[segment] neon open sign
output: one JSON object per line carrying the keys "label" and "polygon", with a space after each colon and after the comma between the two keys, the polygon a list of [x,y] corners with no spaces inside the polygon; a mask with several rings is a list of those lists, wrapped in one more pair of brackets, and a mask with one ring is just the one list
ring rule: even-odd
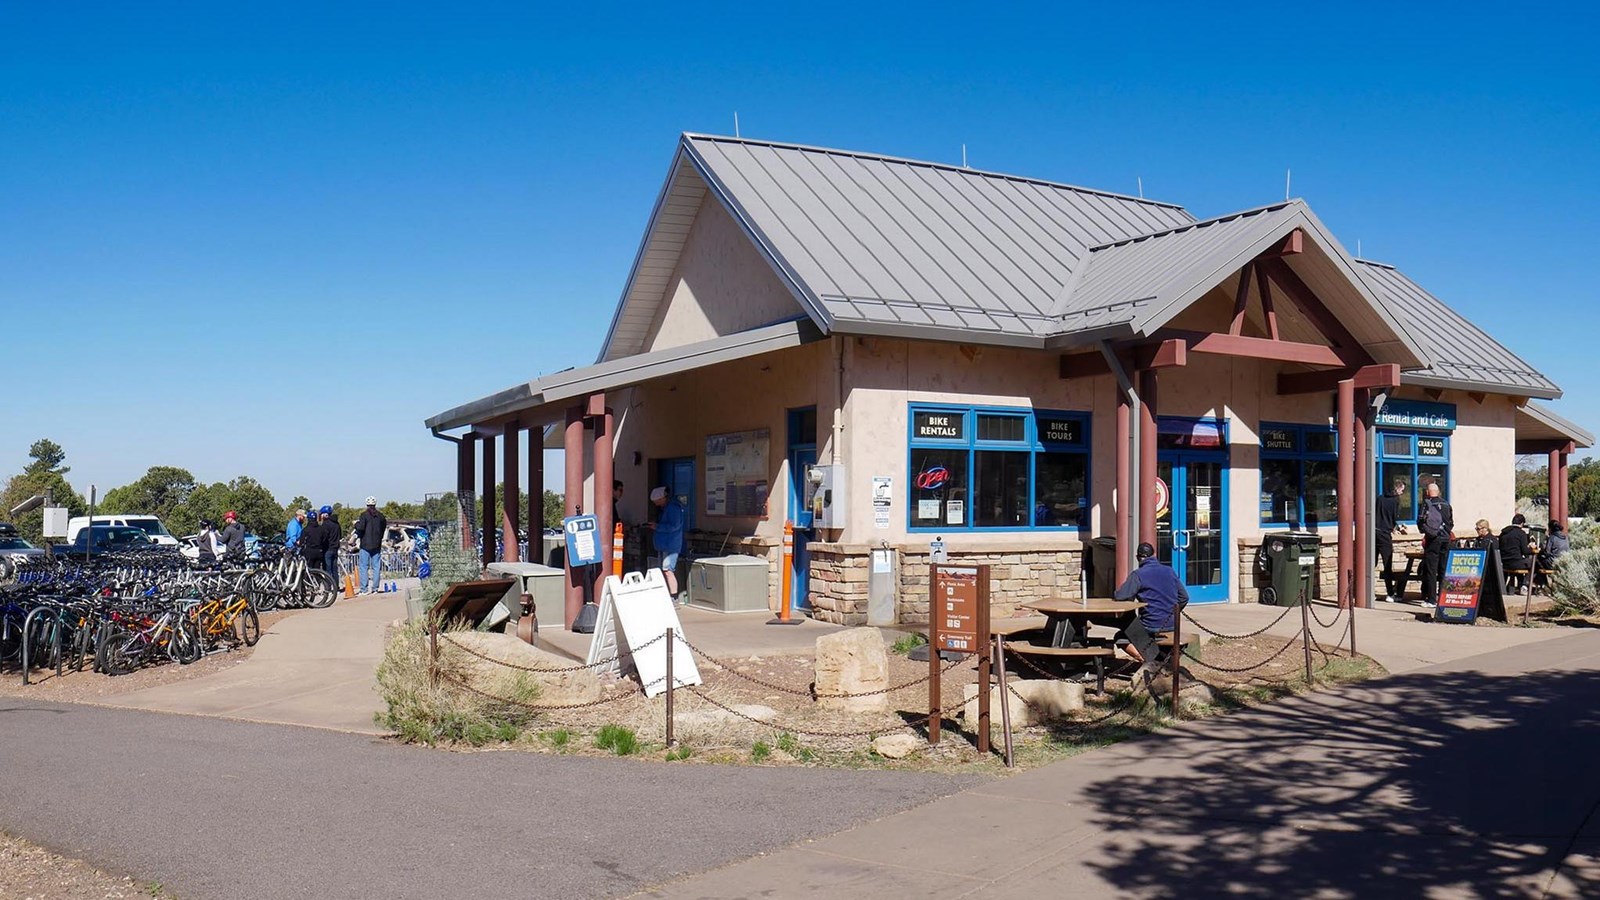
{"label": "neon open sign", "polygon": [[950,472],[945,466],[933,466],[918,474],[915,480],[915,487],[920,490],[938,490],[944,487],[950,480]]}

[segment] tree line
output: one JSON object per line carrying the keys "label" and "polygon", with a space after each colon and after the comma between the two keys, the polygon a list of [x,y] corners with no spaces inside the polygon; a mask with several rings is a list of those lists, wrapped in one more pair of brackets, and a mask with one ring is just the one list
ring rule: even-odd
{"label": "tree line", "polygon": [[[235,510],[246,530],[262,537],[280,536],[295,510],[309,508],[312,502],[303,495],[296,495],[286,504],[280,503],[272,492],[253,477],[242,474],[226,482],[202,483],[186,468],[160,465],[151,467],[136,481],[107,490],[95,505],[95,514],[131,513],[156,515],[175,536],[197,533],[202,518],[219,524],[225,511]],[[21,472],[8,478],[0,495],[0,519],[34,496],[46,495],[57,505],[66,507],[70,516],[88,515],[88,500],[67,481],[66,451],[53,440],[39,439],[30,446],[29,461]],[[390,521],[454,522],[457,515],[457,499],[451,492],[416,502],[387,501],[379,508]],[[36,508],[11,520],[25,538],[36,544],[43,544],[43,510]],[[562,496],[545,490],[540,517],[546,527],[559,527],[562,515]],[[351,528],[364,507],[332,504],[335,514],[345,532]],[[529,495],[521,494],[522,522],[529,522]]]}
{"label": "tree line", "polygon": [[[1568,514],[1573,517],[1592,518],[1600,514],[1600,459],[1590,457],[1568,465]],[[1516,496],[1547,503],[1549,498],[1549,466],[1519,465],[1516,474]]]}

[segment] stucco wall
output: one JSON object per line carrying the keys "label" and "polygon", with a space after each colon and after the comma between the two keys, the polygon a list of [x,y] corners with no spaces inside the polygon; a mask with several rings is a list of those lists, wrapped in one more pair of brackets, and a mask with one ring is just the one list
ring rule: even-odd
{"label": "stucco wall", "polygon": [[800,315],[801,307],[720,202],[708,195],[699,209],[665,294],[666,299],[644,343],[646,351],[679,346],[746,330]]}

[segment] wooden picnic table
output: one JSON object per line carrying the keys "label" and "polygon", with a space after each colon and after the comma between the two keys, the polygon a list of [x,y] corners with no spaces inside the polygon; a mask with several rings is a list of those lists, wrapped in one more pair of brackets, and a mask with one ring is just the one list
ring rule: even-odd
{"label": "wooden picnic table", "polygon": [[1054,597],[1023,604],[1023,607],[1045,613],[1048,619],[1043,633],[1045,645],[1060,648],[1070,647],[1084,644],[1089,624],[1105,624],[1120,628],[1146,604],[1135,600],[1124,601],[1106,597],[1070,598]]}

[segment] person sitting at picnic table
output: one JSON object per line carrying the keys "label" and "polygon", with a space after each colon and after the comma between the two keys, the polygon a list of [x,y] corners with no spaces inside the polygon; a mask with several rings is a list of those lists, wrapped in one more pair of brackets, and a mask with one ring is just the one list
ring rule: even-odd
{"label": "person sitting at picnic table", "polygon": [[[1508,575],[1508,588],[1514,591],[1521,591],[1526,584],[1527,572],[1532,561],[1532,557],[1528,535],[1524,527],[1526,519],[1522,513],[1514,514],[1512,523],[1502,530],[1499,537],[1501,560],[1504,570]],[[1510,574],[1515,570],[1522,570],[1521,574]]]}
{"label": "person sitting at picnic table", "polygon": [[1147,677],[1154,672],[1158,651],[1156,634],[1174,630],[1177,615],[1190,599],[1181,579],[1171,567],[1156,558],[1154,546],[1147,542],[1141,542],[1136,549],[1137,566],[1113,595],[1116,600],[1138,600],[1144,604],[1137,616],[1123,631],[1128,641],[1126,649],[1135,660],[1141,663],[1139,671]]}
{"label": "person sitting at picnic table", "polygon": [[1499,540],[1493,533],[1492,527],[1487,519],[1479,519],[1476,523],[1476,536],[1471,542],[1473,548],[1486,551],[1499,546]]}
{"label": "person sitting at picnic table", "polygon": [[1539,573],[1536,579],[1537,585],[1544,587],[1548,579],[1542,570],[1549,570],[1554,568],[1558,559],[1570,549],[1570,540],[1559,521],[1551,520],[1548,524],[1548,532],[1545,545],[1539,552],[1537,557]]}

